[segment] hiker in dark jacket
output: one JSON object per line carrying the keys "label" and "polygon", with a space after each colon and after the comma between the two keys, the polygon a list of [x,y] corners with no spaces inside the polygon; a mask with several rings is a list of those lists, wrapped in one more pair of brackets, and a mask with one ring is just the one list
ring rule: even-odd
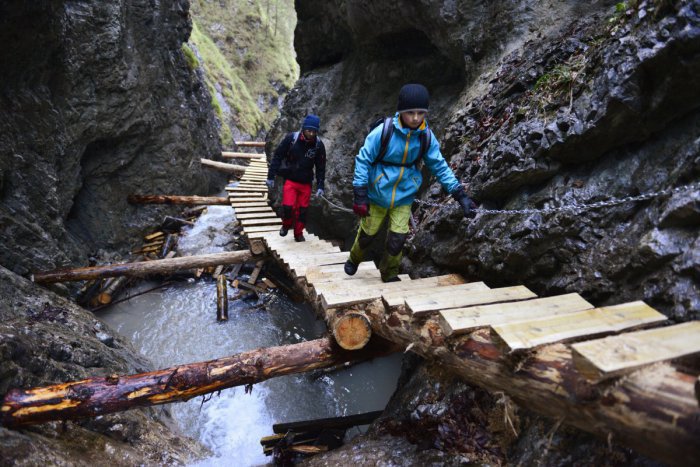
{"label": "hiker in dark jacket", "polygon": [[289,229],[293,227],[295,241],[299,242],[306,241],[303,235],[315,171],[317,189],[316,196],[323,196],[324,190],[326,155],[325,146],[318,136],[318,132],[320,128],[320,118],[315,115],[307,115],[304,120],[300,131],[287,134],[276,149],[270,164],[266,183],[270,189],[274,186],[274,180],[277,175],[285,179],[283,188],[282,211],[283,224],[280,230],[280,236],[286,236]]}
{"label": "hiker in dark jacket", "polygon": [[384,254],[379,264],[382,280],[386,282],[397,281],[403,246],[408,235],[411,206],[422,181],[421,171],[416,165],[421,159],[441,184],[444,190],[460,203],[465,217],[474,217],[476,205],[466,194],[441,154],[439,143],[428,127],[426,117],[428,112],[429,96],[427,89],[419,84],[406,84],[399,92],[397,112],[387,128],[388,141],[381,157],[383,125],[379,125],[370,132],[356,157],[353,183],[354,199],[353,210],[361,219],[357,235],[344,269],[348,275],[353,275],[364,258],[364,253],[377,234],[385,218],[389,218],[388,231]]}

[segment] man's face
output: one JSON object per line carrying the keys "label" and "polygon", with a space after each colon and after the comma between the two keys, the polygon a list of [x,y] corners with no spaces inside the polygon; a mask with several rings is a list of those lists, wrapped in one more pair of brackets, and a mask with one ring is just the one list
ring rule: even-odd
{"label": "man's face", "polygon": [[304,137],[307,141],[314,141],[317,135],[317,130],[309,129],[303,129],[303,133]]}
{"label": "man's face", "polygon": [[417,129],[423,122],[427,114],[427,111],[417,110],[412,110],[410,111],[401,112],[400,115],[403,124],[408,127],[412,129]]}

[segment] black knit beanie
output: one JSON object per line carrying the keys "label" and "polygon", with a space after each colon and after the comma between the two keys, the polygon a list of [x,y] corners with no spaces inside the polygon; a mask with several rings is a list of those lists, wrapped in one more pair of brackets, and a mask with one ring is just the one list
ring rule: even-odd
{"label": "black knit beanie", "polygon": [[429,105],[429,93],[425,86],[418,84],[406,84],[401,89],[399,93],[397,109],[398,112],[413,110],[417,110],[428,111]]}

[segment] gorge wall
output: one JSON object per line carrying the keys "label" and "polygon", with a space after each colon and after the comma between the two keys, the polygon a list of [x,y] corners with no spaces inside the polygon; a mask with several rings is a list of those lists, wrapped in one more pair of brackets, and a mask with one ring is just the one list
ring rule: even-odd
{"label": "gorge wall", "polygon": [[52,0],[33,2],[10,0],[0,3],[0,38],[4,46],[0,51],[0,230],[0,265],[20,274],[74,264],[84,265],[88,254],[100,248],[118,249],[127,246],[154,220],[173,209],[129,206],[125,198],[131,193],[206,194],[211,186],[222,187],[225,179],[201,171],[199,157],[218,157],[220,146],[210,97],[197,74],[187,66],[181,48],[191,32],[188,0],[172,0],[154,3],[146,0],[92,1],[77,2]]}
{"label": "gorge wall", "polygon": [[[269,139],[268,154],[286,131],[295,130],[306,111],[318,113],[322,119],[322,136],[328,149],[327,197],[337,205],[351,206],[353,160],[374,117],[393,114],[400,85],[420,81],[432,92],[430,123],[441,142],[443,154],[470,194],[486,209],[533,209],[578,205],[696,184],[692,189],[592,210],[554,212],[480,214],[472,221],[463,220],[459,208],[432,178],[422,189],[414,216],[417,228],[407,244],[403,270],[419,276],[451,271],[498,286],[524,284],[542,296],[577,291],[597,305],[641,299],[677,320],[698,318],[700,311],[700,240],[697,233],[700,222],[700,139],[700,80],[700,7],[693,1],[584,2],[574,1],[428,1],[390,2],[353,0],[330,2],[297,0],[296,53],[303,73]],[[354,233],[355,217],[317,199],[312,220],[325,233],[350,240]]]}

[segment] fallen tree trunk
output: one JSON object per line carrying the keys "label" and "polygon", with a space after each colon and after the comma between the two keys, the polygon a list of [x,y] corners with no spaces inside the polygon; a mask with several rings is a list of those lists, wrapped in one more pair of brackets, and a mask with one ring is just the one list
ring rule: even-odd
{"label": "fallen tree trunk", "polygon": [[696,465],[700,459],[700,412],[694,389],[696,377],[679,371],[667,364],[652,365],[618,380],[613,384],[594,384],[574,369],[571,348],[564,344],[545,345],[520,356],[504,354],[494,341],[487,328],[446,340],[436,320],[430,319],[422,325],[412,322],[410,316],[397,309],[387,310],[381,300],[373,301],[364,311],[371,321],[373,332],[399,345],[410,346],[413,351],[440,363],[471,383],[492,391],[505,392],[523,407],[557,419],[599,436],[631,447],[648,456],[670,464]]}
{"label": "fallen tree trunk", "polygon": [[254,255],[248,250],[239,251],[157,260],[142,262],[118,264],[103,266],[78,268],[74,269],[62,269],[34,274],[32,280],[38,283],[48,283],[96,279],[126,275],[126,276],[139,277],[158,274],[167,274],[190,269],[247,262]]}
{"label": "fallen tree trunk", "polygon": [[204,166],[228,173],[243,173],[248,168],[245,166],[241,166],[220,162],[202,158],[200,163]]}
{"label": "fallen tree trunk", "polygon": [[127,196],[127,201],[131,204],[166,204],[189,205],[229,205],[228,197],[215,197],[193,196],[163,195],[132,195]]}
{"label": "fallen tree trunk", "polygon": [[6,427],[14,427],[56,420],[65,420],[97,416],[142,406],[150,406],[188,400],[194,397],[232,387],[257,383],[273,377],[304,372],[348,362],[355,362],[389,354],[394,351],[394,347],[383,341],[376,341],[360,351],[349,352],[340,349],[330,337],[291,345],[259,349],[220,359],[178,366],[152,372],[127,376],[112,376],[31,389],[12,389],[6,394],[0,412],[0,423]]}

